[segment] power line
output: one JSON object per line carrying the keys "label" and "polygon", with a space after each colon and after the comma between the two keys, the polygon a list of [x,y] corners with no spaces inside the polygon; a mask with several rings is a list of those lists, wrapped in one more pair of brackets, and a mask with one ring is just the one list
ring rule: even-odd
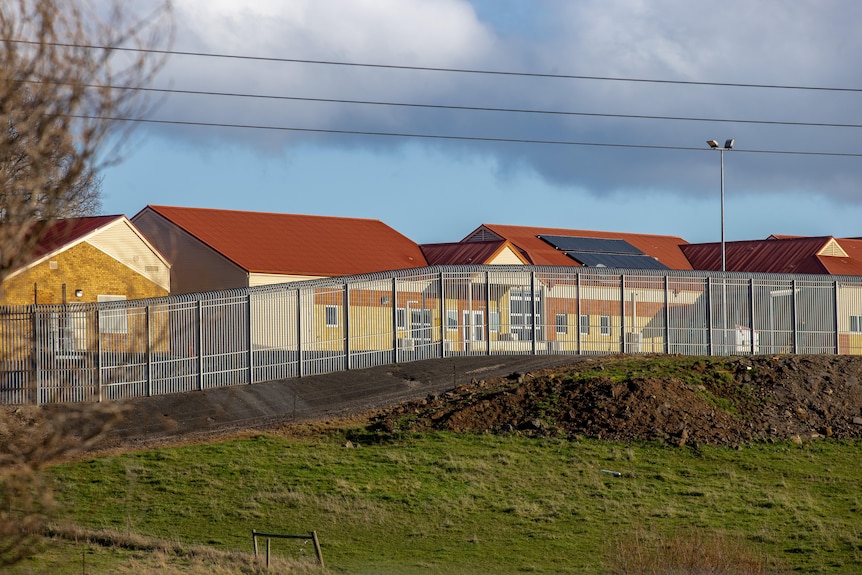
{"label": "power line", "polygon": [[90,84],[82,84],[83,87],[100,89],[105,88],[169,94],[192,95],[245,98],[344,104],[449,110],[531,114],[624,119],[634,119],[720,123],[727,123],[806,127],[862,128],[862,124],[815,122],[757,120],[743,119],[631,114],[603,113],[496,107],[414,103],[328,98],[290,96],[195,90],[124,86],[114,86]]}
{"label": "power line", "polygon": [[296,63],[318,65],[415,71],[539,78],[642,83],[694,86],[725,87],[814,91],[862,93],[862,88],[747,83],[694,81],[588,75],[559,74],[528,72],[520,72],[480,69],[398,65],[339,61],[255,56],[172,50],[165,50],[63,43],[44,43],[27,40],[2,39],[0,42],[47,45],[47,46],[106,50],[171,55],[286,63]]}
{"label": "power line", "polygon": [[[65,117],[84,119],[94,119],[110,121],[189,126],[280,131],[329,134],[426,139],[527,144],[640,149],[696,151],[708,152],[712,149],[700,147],[610,143],[533,139],[486,137],[390,132],[288,127],[266,125],[201,122],[183,120],[168,120],[115,117],[99,117],[83,115],[69,115]],[[862,157],[862,153],[818,152],[800,151],[743,149],[734,148],[733,153],[748,153],[814,156],[849,157]]]}

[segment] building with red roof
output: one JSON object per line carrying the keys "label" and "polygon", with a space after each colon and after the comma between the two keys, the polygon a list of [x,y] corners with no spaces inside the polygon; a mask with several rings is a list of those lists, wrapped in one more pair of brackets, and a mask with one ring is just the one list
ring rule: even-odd
{"label": "building with red roof", "polygon": [[417,244],[379,220],[335,217],[148,205],[132,218],[133,222],[172,264],[171,293],[184,293],[230,289],[319,278],[351,275],[427,266],[425,257]]}
{"label": "building with red roof", "polygon": [[4,279],[0,301],[4,305],[58,304],[146,298],[168,295],[170,284],[170,264],[144,237],[124,215],[113,215],[62,219],[51,222],[41,236],[23,265],[13,271]]}
{"label": "building with red roof", "polygon": [[679,247],[687,242],[680,237],[616,232],[593,231],[543,227],[490,224],[482,224],[458,243],[465,244],[480,242],[507,242],[528,263],[534,265],[608,267],[685,270],[693,269]]}
{"label": "building with red roof", "polygon": [[[774,235],[764,240],[725,242],[726,270],[736,272],[848,275],[862,276],[862,239],[837,239],[831,236],[813,237],[783,236]],[[704,243],[682,245],[681,249],[693,269],[716,271],[721,269],[721,243]]]}

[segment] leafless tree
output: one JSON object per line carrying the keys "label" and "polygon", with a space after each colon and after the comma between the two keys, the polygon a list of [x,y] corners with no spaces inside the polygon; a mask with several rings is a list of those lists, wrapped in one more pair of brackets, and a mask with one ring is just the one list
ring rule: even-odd
{"label": "leafless tree", "polygon": [[[52,219],[89,214],[99,210],[100,169],[117,160],[134,122],[117,122],[116,118],[138,119],[149,106],[136,88],[148,84],[162,64],[171,34],[170,0],[127,1],[123,0],[3,0],[0,4],[0,281],[27,260]],[[118,416],[114,409],[91,405],[82,407],[65,406],[49,411],[35,407],[0,408],[0,566],[14,562],[33,550],[30,539],[51,502],[51,491],[39,479],[38,469],[49,461],[73,454],[98,439]],[[135,12],[149,2],[148,13]]]}
{"label": "leafless tree", "polygon": [[[148,83],[164,61],[155,48],[163,49],[170,36],[170,0],[153,0],[131,3],[120,0],[5,0],[0,7],[0,281],[24,261],[50,219],[90,214],[99,209],[99,169],[118,160],[118,152],[134,123],[115,119],[136,119],[144,113],[148,104],[137,89]],[[132,12],[145,4],[150,4],[147,13]]]}

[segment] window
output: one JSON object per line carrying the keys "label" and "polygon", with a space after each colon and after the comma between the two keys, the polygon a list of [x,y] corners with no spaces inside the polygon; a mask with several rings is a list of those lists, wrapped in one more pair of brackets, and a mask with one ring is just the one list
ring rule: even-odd
{"label": "window", "polygon": [[326,327],[338,327],[338,306],[332,305],[327,305],[325,308],[325,321]]}
{"label": "window", "polygon": [[849,317],[850,321],[850,325],[849,330],[854,333],[862,333],[862,315],[852,315]]}
{"label": "window", "polygon": [[457,330],[458,326],[458,314],[457,310],[447,310],[447,319],[446,328],[450,331]]}
{"label": "window", "polygon": [[580,315],[580,333],[584,335],[590,335],[590,319],[589,315]]}
{"label": "window", "polygon": [[396,313],[396,325],[397,329],[406,329],[407,325],[406,324],[406,308],[397,308]]}
{"label": "window", "polygon": [[[99,315],[99,333],[128,334],[128,322],[127,311],[123,308],[117,309],[101,309]],[[97,302],[126,301],[126,296],[122,295],[97,295]]]}
{"label": "window", "polygon": [[500,332],[500,312],[489,312],[489,328],[490,332]]}
{"label": "window", "polygon": [[600,335],[611,335],[611,331],[610,316],[600,316]]}
{"label": "window", "polygon": [[509,304],[509,320],[510,330],[519,340],[526,341],[533,339],[535,330],[537,339],[543,338],[539,332],[542,321],[541,312],[542,304],[540,292],[535,293],[528,287],[524,288],[511,288]]}
{"label": "window", "polygon": [[568,334],[567,318],[567,314],[556,314],[556,334]]}

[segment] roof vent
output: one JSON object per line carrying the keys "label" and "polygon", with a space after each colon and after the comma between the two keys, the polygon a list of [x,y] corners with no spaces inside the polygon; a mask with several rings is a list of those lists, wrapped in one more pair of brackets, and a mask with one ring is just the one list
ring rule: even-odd
{"label": "roof vent", "polygon": [[831,238],[827,243],[817,254],[818,256],[841,257],[849,257],[848,255],[834,238]]}

